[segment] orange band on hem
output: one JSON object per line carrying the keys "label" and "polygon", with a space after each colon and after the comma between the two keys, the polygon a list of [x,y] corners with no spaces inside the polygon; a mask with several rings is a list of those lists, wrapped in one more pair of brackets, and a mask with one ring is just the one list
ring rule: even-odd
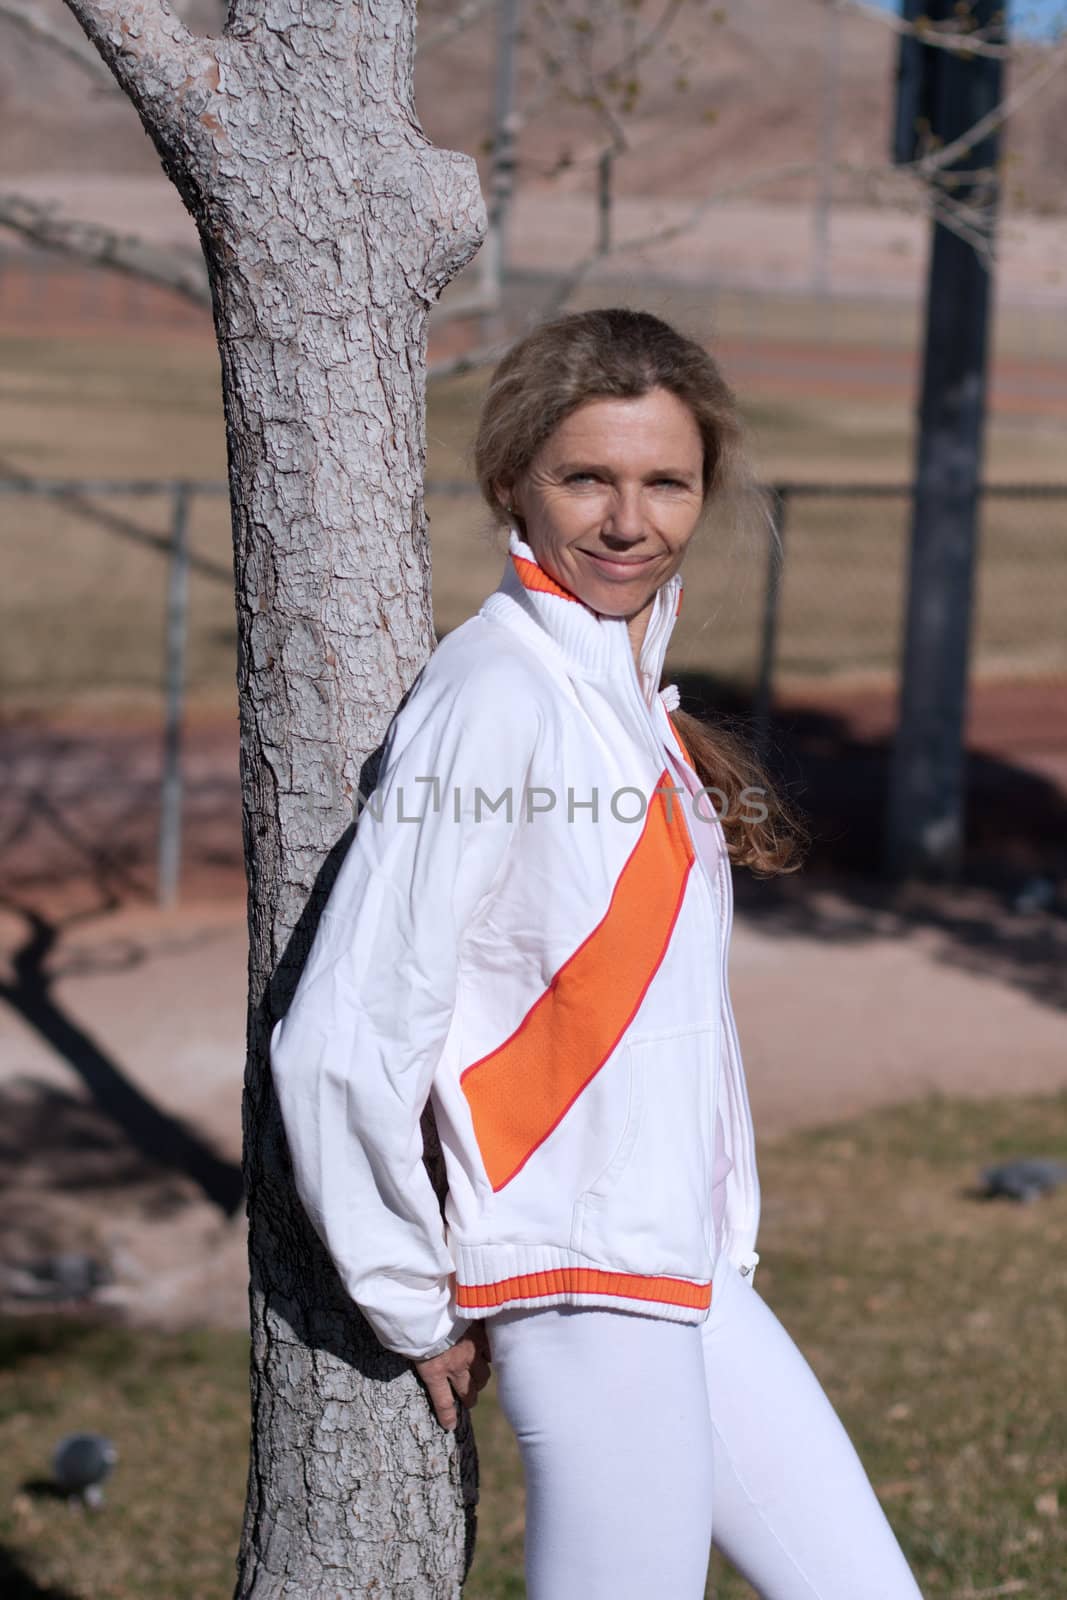
{"label": "orange band on hem", "polygon": [[462,1310],[487,1305],[498,1307],[511,1300],[545,1296],[568,1292],[606,1295],[686,1306],[695,1309],[706,1309],[711,1303],[712,1284],[669,1277],[645,1276],[590,1268],[566,1267],[515,1276],[487,1284],[457,1284],[457,1305]]}

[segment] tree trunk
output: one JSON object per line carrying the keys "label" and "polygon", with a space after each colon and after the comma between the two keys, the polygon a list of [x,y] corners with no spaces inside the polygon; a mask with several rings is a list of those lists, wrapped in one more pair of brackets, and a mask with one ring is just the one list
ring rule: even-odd
{"label": "tree trunk", "polygon": [[269,1030],[288,1002],[328,887],[349,841],[356,795],[373,787],[376,753],[390,716],[434,646],[423,501],[425,341],[429,306],[476,249],[486,224],[473,161],[429,146],[411,103],[415,0],[233,0],[224,36],[194,39],[161,0],[66,0],[132,100],[196,223],[207,259],[222,369],[235,554],[242,793],[250,933],[248,1051],[243,1114],[250,1242],[252,1430],[248,1498],[236,1593],[240,1598],[385,1596],[400,1600],[458,1596],[472,1554],[477,1466],[470,1430],[441,1431],[410,1363],[384,1350],[347,1298],[295,1195],[267,1066]]}

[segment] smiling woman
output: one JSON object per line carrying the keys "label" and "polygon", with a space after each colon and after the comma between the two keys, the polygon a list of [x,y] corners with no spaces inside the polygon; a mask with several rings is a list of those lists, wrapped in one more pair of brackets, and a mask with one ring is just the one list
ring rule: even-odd
{"label": "smiling woman", "polygon": [[[692,539],[705,530],[766,528],[767,508],[745,451],[744,430],[735,396],[711,354],[654,315],[624,309],[606,308],[568,315],[542,326],[514,345],[492,374],[474,446],[474,464],[483,496],[498,523],[515,527],[559,584],[599,615],[623,618],[638,658],[656,594],[679,569]],[[671,718],[703,785],[715,791],[730,859],[763,877],[799,870],[807,840],[805,824],[777,790],[749,742],[729,729],[676,709]],[[738,805],[738,796],[759,793],[759,808]]]}
{"label": "smiling woman", "polygon": [[496,486],[497,497],[516,516],[542,564],[598,613],[625,616],[634,649],[640,651],[656,591],[677,571],[703,511],[703,442],[691,410],[669,390],[657,387],[635,398],[590,400],[564,418],[512,484]]}

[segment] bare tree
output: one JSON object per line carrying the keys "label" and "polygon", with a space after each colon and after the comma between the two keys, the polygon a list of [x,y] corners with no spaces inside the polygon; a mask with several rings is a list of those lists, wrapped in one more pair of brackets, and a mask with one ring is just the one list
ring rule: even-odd
{"label": "bare tree", "polygon": [[425,341],[428,309],[483,237],[486,214],[471,160],[429,146],[412,105],[415,0],[233,0],[222,37],[195,38],[162,0],[67,0],[70,8],[132,102],[197,225],[208,267],[222,372],[235,554],[243,823],[249,886],[248,1058],[243,1113],[250,1241],[253,1415],[248,1499],[236,1594],[243,1597],[457,1596],[472,1547],[475,1460],[468,1426],[456,1436],[440,1430],[410,1362],[384,1351],[343,1291],[294,1194],[266,1061],[269,1030],[292,990],[326,889],[388,720],[434,645],[423,498]]}
{"label": "bare tree", "polygon": [[[532,110],[540,110],[556,97],[586,110],[594,122],[594,143],[591,158],[596,170],[597,250],[603,256],[611,251],[616,162],[631,148],[630,124],[637,109],[648,70],[657,64],[657,57],[672,53],[675,60],[674,88],[682,94],[689,87],[685,69],[688,57],[674,49],[669,35],[687,0],[661,0],[656,16],[649,22],[641,15],[641,2],[620,6],[613,0],[538,0],[533,11],[540,24],[531,42],[539,57],[543,78],[543,90],[534,100]],[[723,21],[723,13],[712,12],[708,26],[713,28]],[[576,159],[568,153],[563,164],[573,168]]]}

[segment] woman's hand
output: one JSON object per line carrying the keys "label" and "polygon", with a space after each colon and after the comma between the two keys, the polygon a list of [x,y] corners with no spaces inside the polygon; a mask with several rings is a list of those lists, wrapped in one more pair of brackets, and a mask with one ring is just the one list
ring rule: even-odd
{"label": "woman's hand", "polygon": [[455,1429],[458,1419],[455,1395],[469,1408],[475,1405],[478,1393],[488,1383],[490,1375],[490,1348],[484,1321],[474,1322],[458,1342],[437,1356],[413,1363],[427,1390],[438,1420],[446,1430]]}

